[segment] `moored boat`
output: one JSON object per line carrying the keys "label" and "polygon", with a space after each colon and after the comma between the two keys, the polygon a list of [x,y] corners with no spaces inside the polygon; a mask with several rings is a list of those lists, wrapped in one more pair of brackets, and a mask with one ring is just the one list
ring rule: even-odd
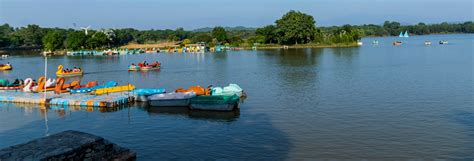
{"label": "moored boat", "polygon": [[135,97],[137,102],[138,101],[141,102],[145,102],[149,101],[148,96],[152,95],[157,94],[165,93],[167,91],[163,88],[158,88],[160,89],[136,89],[132,91],[132,93]]}
{"label": "moored boat", "polygon": [[188,107],[190,102],[190,99],[196,96],[196,93],[192,92],[183,92],[185,93],[177,92],[173,92],[171,93],[156,94],[148,97],[149,103],[150,106],[159,107]]}
{"label": "moored boat", "polygon": [[17,79],[13,82],[11,82],[6,79],[0,79],[0,90],[19,90],[23,87],[21,85],[23,81],[18,79]]}
{"label": "moored boat", "polygon": [[207,96],[198,96],[190,99],[190,109],[197,110],[203,110],[224,111],[229,111],[240,108],[239,107],[240,102],[240,98],[238,95],[234,95],[230,96],[220,95],[209,96],[205,95]]}
{"label": "moored boat", "polygon": [[97,89],[106,88],[114,87],[117,86],[118,83],[113,81],[110,81],[102,85],[98,85],[91,87],[84,87],[76,89],[71,89],[70,92],[73,93],[86,93],[91,92]]}
{"label": "moored boat", "polygon": [[236,95],[240,97],[241,97],[245,95],[243,89],[239,86],[236,84],[232,84],[232,83],[227,86],[222,88],[220,87],[212,87],[211,90],[211,95],[216,96],[221,96],[219,95],[228,96]]}
{"label": "moored boat", "polygon": [[135,89],[135,86],[134,86],[130,84],[123,86],[119,86],[107,88],[103,88],[95,89],[97,90],[93,91],[93,94],[98,95],[106,94],[108,93],[121,92],[130,91]]}
{"label": "moored boat", "polygon": [[431,45],[433,43],[430,41],[425,41],[424,44],[427,45]]}

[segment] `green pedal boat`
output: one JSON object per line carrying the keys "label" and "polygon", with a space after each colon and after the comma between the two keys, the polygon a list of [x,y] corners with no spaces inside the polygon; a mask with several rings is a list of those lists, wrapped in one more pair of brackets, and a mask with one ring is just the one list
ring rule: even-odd
{"label": "green pedal boat", "polygon": [[212,96],[198,96],[190,99],[190,108],[194,110],[204,110],[223,111],[231,111],[234,109],[239,108],[240,98],[238,95],[233,95],[229,96],[223,95],[216,95]]}

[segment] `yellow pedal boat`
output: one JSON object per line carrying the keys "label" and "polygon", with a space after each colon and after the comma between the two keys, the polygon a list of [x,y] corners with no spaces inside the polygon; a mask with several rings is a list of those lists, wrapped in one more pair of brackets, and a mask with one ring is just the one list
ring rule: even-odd
{"label": "yellow pedal boat", "polygon": [[0,70],[12,70],[13,69],[12,65],[8,64],[0,64]]}
{"label": "yellow pedal boat", "polygon": [[134,86],[130,84],[123,86],[119,86],[107,88],[103,88],[97,89],[93,92],[93,94],[98,95],[100,95],[110,93],[119,92],[130,91],[135,89],[135,86]]}
{"label": "yellow pedal boat", "polygon": [[63,66],[61,64],[60,66],[59,64],[58,69],[56,73],[57,77],[70,77],[77,76],[81,76],[83,75],[83,71],[82,70],[78,72],[69,72],[65,73],[63,70]]}

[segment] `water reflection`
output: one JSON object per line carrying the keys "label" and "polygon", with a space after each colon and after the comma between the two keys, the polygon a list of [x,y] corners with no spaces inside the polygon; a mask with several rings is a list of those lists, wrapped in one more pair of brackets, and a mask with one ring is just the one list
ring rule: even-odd
{"label": "water reflection", "polygon": [[40,55],[41,53],[41,49],[10,49],[8,50],[4,50],[2,54],[6,54],[12,56],[27,56]]}
{"label": "water reflection", "polygon": [[56,111],[72,111],[70,112],[79,111],[96,112],[105,113],[114,112],[125,109],[130,108],[126,106],[112,107],[106,107],[108,108],[102,107],[92,107],[74,106],[56,106],[52,105],[48,107],[50,108],[49,109]]}
{"label": "water reflection", "polygon": [[235,121],[239,118],[240,114],[240,109],[238,109],[231,111],[224,112],[222,111],[207,111],[193,110],[189,110],[189,108],[185,107],[138,107],[141,109],[148,112],[151,116],[169,115],[182,116],[188,117],[192,119],[203,120],[211,121],[224,122],[231,122]]}
{"label": "water reflection", "polygon": [[276,62],[276,66],[275,73],[271,73],[271,77],[276,77],[279,85],[278,91],[279,89],[282,92],[290,90],[297,90],[302,92],[302,93],[306,92],[311,93],[311,88],[317,86],[318,82],[318,66],[321,65],[317,63],[322,60],[323,53],[323,49],[289,49],[287,50],[279,50],[271,54],[263,54],[267,57],[271,57],[274,58]]}
{"label": "water reflection", "polygon": [[342,62],[347,64],[351,64],[353,60],[359,56],[360,48],[356,47],[352,47],[350,48],[338,48],[326,49],[335,57],[334,61],[339,63]]}
{"label": "water reflection", "polygon": [[279,65],[295,67],[299,67],[310,66],[316,65],[318,61],[321,57],[324,49],[316,48],[312,48],[314,49],[289,49],[269,50],[263,51],[263,56],[267,57],[271,57],[277,59]]}

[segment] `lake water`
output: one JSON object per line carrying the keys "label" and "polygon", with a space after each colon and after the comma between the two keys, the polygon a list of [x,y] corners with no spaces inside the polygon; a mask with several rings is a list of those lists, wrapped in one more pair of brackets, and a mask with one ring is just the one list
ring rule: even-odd
{"label": "lake water", "polygon": [[[5,147],[66,130],[78,130],[98,135],[137,152],[139,160],[171,159],[175,160],[200,159],[287,160],[320,158],[342,160],[351,158],[375,160],[384,159],[400,160],[411,159],[474,159],[474,78],[473,35],[435,35],[431,36],[418,36],[402,39],[405,43],[401,46],[394,46],[390,44],[400,38],[365,38],[363,46],[351,48],[300,49],[243,51],[214,54],[150,54],[104,57],[52,57],[48,59],[49,75],[53,75],[57,65],[80,66],[87,74],[82,77],[82,82],[96,80],[102,83],[111,79],[122,84],[131,83],[140,88],[164,87],[169,90],[196,85],[210,85],[219,86],[236,83],[246,90],[248,97],[241,106],[240,111],[228,112],[208,112],[177,109],[151,108],[137,104],[127,107],[109,110],[72,107],[67,108],[53,107],[46,112],[39,109],[37,105],[0,104],[0,148]],[[14,71],[0,73],[0,77],[11,79],[32,77],[36,79],[44,73],[43,57],[35,55],[19,55],[0,62],[14,64]],[[127,65],[144,60],[151,61],[158,60],[163,63],[161,71],[139,72],[127,72]],[[449,45],[438,45],[438,40],[449,40]],[[426,40],[434,41],[432,46],[426,46],[422,43]],[[378,40],[380,45],[371,45],[372,40]]]}

